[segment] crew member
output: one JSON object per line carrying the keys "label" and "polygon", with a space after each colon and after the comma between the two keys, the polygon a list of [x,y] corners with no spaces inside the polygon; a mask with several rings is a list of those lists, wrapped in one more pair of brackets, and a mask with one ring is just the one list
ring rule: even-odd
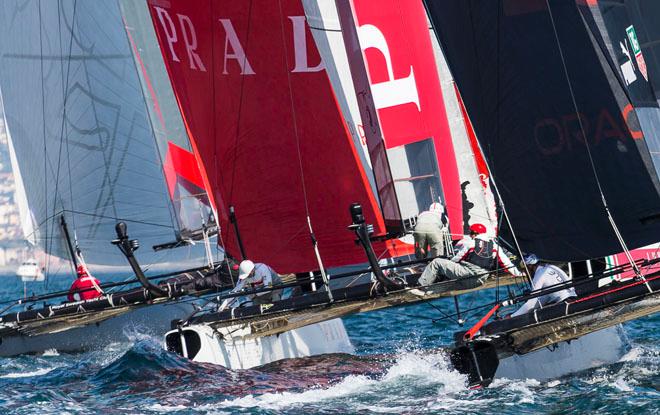
{"label": "crew member", "polygon": [[418,215],[417,220],[413,234],[414,240],[415,256],[419,259],[426,258],[429,253],[434,257],[441,255],[446,255],[445,242],[447,230],[448,219],[443,204],[435,202],[431,204],[428,210],[423,212]]}
{"label": "crew member", "polygon": [[[495,241],[486,235],[486,227],[482,224],[476,223],[470,226],[470,234],[456,245],[457,252],[451,259],[437,258],[428,264],[419,280],[419,284],[423,286],[431,284],[437,281],[448,280],[461,280],[460,286],[465,289],[474,288],[483,284],[488,277],[490,272],[499,268],[517,276],[523,275],[512,263]],[[422,290],[410,290],[414,295],[425,295]]]}
{"label": "crew member", "polygon": [[[558,267],[550,264],[540,262],[536,255],[530,254],[525,256],[523,260],[529,270],[534,276],[532,282],[532,290],[534,291],[555,286],[572,280],[565,272]],[[576,296],[574,288],[571,287],[543,295],[539,297],[530,299],[526,302],[515,312],[510,315],[513,317],[524,314],[545,305],[557,303]]]}
{"label": "crew member", "polygon": [[103,295],[99,280],[89,274],[84,264],[78,265],[76,270],[77,278],[70,287],[68,297],[67,296],[69,302],[93,299]]}
{"label": "crew member", "polygon": [[[249,260],[243,260],[239,266],[239,270],[238,283],[231,293],[236,293],[245,290],[250,291],[282,284],[280,277],[272,268],[265,264],[261,263],[255,263]],[[236,307],[244,303],[249,302],[256,304],[264,304],[280,300],[282,289],[277,290],[271,290],[228,299],[224,301],[219,310],[221,311],[229,306]]]}

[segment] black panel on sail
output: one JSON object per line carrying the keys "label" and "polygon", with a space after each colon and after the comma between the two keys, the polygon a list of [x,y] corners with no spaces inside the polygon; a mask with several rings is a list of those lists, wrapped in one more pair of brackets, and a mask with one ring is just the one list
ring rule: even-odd
{"label": "black panel on sail", "polygon": [[586,2],[571,0],[541,1],[523,0],[426,0],[427,8],[459,89],[523,250],[554,260],[579,260],[607,255],[622,251],[606,215],[585,144],[586,137],[598,177],[614,219],[630,247],[642,246],[660,240],[660,223],[652,219],[660,213],[660,201],[657,175],[635,111],[616,67],[597,30],[584,15]]}

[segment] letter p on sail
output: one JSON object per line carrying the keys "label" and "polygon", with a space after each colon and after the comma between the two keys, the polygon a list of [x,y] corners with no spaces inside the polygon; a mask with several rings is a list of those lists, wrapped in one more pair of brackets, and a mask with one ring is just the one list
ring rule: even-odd
{"label": "letter p on sail", "polygon": [[369,48],[377,48],[383,55],[387,64],[388,81],[370,84],[375,105],[377,109],[392,107],[409,103],[414,103],[417,107],[418,111],[421,111],[418,92],[416,86],[413,67],[411,65],[408,77],[396,79],[394,75],[392,60],[387,42],[382,32],[374,25],[366,24],[359,27],[357,31],[360,44],[364,52]]}

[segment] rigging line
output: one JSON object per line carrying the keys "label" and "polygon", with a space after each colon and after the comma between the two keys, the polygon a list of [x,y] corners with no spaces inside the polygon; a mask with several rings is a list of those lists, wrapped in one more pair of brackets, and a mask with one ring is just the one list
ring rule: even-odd
{"label": "rigging line", "polygon": [[[168,228],[172,229],[170,225],[159,224],[147,221],[123,218],[115,216],[110,216],[80,211],[63,209],[61,212],[68,212],[80,215],[87,216],[104,219],[111,219],[117,221],[123,221],[129,223],[133,223],[140,224],[157,227]],[[47,220],[51,219],[55,216],[52,216],[46,219]]]}
{"label": "rigging line", "polygon": [[219,230],[217,234],[218,236],[218,247],[222,246],[223,247],[223,251],[224,259],[223,259],[227,266],[227,270],[229,275],[232,287],[232,288],[236,288],[236,283],[232,274],[231,266],[230,266],[228,258],[226,249],[224,249],[224,242],[222,236],[222,232]]}
{"label": "rigging line", "polygon": [[[46,128],[45,115],[45,101],[44,72],[43,41],[43,23],[41,9],[41,0],[39,0],[38,8],[39,26],[40,31],[39,35],[40,51],[41,90],[42,94],[41,98],[42,102],[42,133],[44,157],[44,190],[45,212],[48,212],[48,179],[47,168],[48,164],[47,159],[48,152],[47,151]],[[46,248],[46,262],[45,267],[46,275],[49,275],[50,267],[50,256],[49,254],[52,248],[52,241],[44,247]],[[45,240],[48,241],[48,225],[45,228]],[[48,286],[48,279],[46,279],[46,289]]]}
{"label": "rigging line", "polygon": [[300,140],[298,132],[297,120],[293,95],[293,89],[291,83],[291,76],[289,72],[288,50],[287,49],[285,31],[283,18],[284,18],[281,1],[282,0],[278,0],[279,5],[281,28],[282,39],[284,50],[285,64],[285,68],[287,75],[291,110],[292,114],[292,119],[294,130],[294,136],[296,140],[296,146],[303,194],[305,205],[306,214],[308,218],[310,216],[306,186],[302,157],[300,149]]}
{"label": "rigging line", "polygon": [[[71,33],[69,45],[69,57],[67,65],[66,80],[66,84],[64,89],[65,97],[64,113],[62,121],[62,127],[61,134],[64,134],[66,123],[66,99],[68,98],[68,94],[70,75],[71,58],[72,54],[73,34],[73,29],[75,26],[75,18],[77,7],[77,0],[75,0],[73,6],[72,20]],[[69,180],[69,185],[70,189],[73,189],[73,183],[71,171],[71,167],[69,141],[68,133],[67,132],[65,141],[66,143],[67,167]],[[74,206],[73,191],[70,191],[71,207],[73,210]],[[75,215],[72,215],[72,227],[75,232],[76,224]]]}
{"label": "rigging line", "polygon": [[[488,160],[479,140],[475,140],[479,150],[484,157],[485,164],[489,175],[489,179],[496,194],[499,200],[501,208],[512,235],[513,240],[520,257],[522,257],[522,252],[516,235],[507,212],[504,202],[502,198]],[[532,284],[532,278],[526,264],[523,264],[526,272],[527,281],[531,287]],[[498,9],[498,14],[497,29],[498,33],[497,44],[499,50],[499,25],[500,21],[499,8]],[[469,9],[471,26],[474,30],[472,8],[471,3]],[[497,67],[498,75],[498,83],[497,87],[499,88],[499,56],[498,59]],[[475,56],[478,56],[478,52],[475,44],[474,51]],[[456,89],[460,99],[462,100],[460,90]],[[499,122],[498,120],[497,133],[499,137]],[[499,102],[498,100],[497,109],[499,114]],[[483,108],[483,100],[481,105]]]}
{"label": "rigging line", "polygon": [[312,228],[304,170],[300,145],[300,139],[298,131],[297,119],[296,115],[294,99],[293,95],[294,91],[292,87],[291,74],[289,68],[288,52],[284,24],[284,15],[282,7],[282,1],[280,0],[278,2],[280,14],[281,32],[284,51],[285,63],[285,70],[287,74],[287,80],[288,84],[294,134],[299,165],[300,175],[306,213],[309,230],[315,254],[323,280],[326,284],[326,288],[331,299],[332,295],[330,289],[328,279],[318,247],[318,241],[317,241]]}
{"label": "rigging line", "polygon": [[[217,140],[217,135],[216,98],[215,55],[215,39],[213,27],[216,22],[214,19],[214,0],[209,0],[210,9],[211,31],[210,35],[211,41],[211,100],[212,116],[212,126],[213,138]],[[221,238],[221,214],[217,213],[221,209],[228,209],[228,207],[217,206],[223,197],[216,198],[215,192],[210,183],[208,172],[210,166],[206,166],[203,162],[204,158],[201,154],[198,154],[198,167],[202,175],[206,174],[206,180],[204,180],[204,189],[208,196],[209,204],[218,228],[218,234]],[[217,145],[212,145],[213,162],[212,171],[214,181],[219,188],[221,182],[218,177],[218,150]],[[200,149],[191,131],[189,139],[194,144],[194,149]],[[183,111],[181,111],[184,119]]]}
{"label": "rigging line", "polygon": [[[167,208],[172,224],[173,229],[180,230],[182,227],[174,205],[174,201],[169,192],[167,178],[165,174],[165,166],[156,131],[149,106],[150,101],[142,84],[140,90],[147,114],[147,120],[151,130],[151,134],[155,148],[157,157],[160,164],[160,170],[163,174],[165,189]],[[139,53],[138,47],[129,31],[129,27],[124,15],[124,9],[120,6],[121,21],[124,26],[124,31],[129,48],[132,49],[132,60],[134,68],[140,84],[144,83],[151,84],[145,66]],[[157,100],[155,94],[151,100],[155,107]],[[167,134],[167,130],[163,120],[162,126],[163,131]],[[140,67],[138,64],[138,58],[140,61]],[[139,75],[142,71],[142,76]]]}
{"label": "rigging line", "polygon": [[[55,176],[55,190],[53,196],[54,201],[60,197],[59,192],[60,176],[60,172],[62,168],[62,154],[64,146],[64,142],[66,142],[67,152],[67,160],[69,160],[68,147],[68,137],[64,134],[68,96],[69,72],[71,59],[72,41],[70,41],[67,63],[66,82],[62,78],[63,95],[63,107],[62,120],[60,128],[60,141],[58,151],[58,155],[57,168]],[[60,53],[63,54],[61,41],[62,39],[61,18],[60,12],[62,3],[58,1],[58,35],[60,42]],[[73,189],[71,179],[70,162],[68,169],[70,191],[69,192],[71,200],[71,206],[73,209]],[[71,34],[75,27],[75,12],[76,8],[74,3],[73,17],[72,21]],[[51,234],[55,235],[56,220],[51,223]],[[54,204],[52,216],[56,216],[56,204]],[[62,60],[60,69],[64,78],[63,62]],[[75,259],[71,258],[70,264],[75,263]],[[50,243],[52,249],[53,238]],[[64,200],[59,201],[64,205]],[[73,251],[70,255],[76,255]],[[75,236],[75,227],[74,234]]]}
{"label": "rigging line", "polygon": [[249,40],[251,31],[252,17],[252,11],[253,1],[250,0],[248,11],[245,44],[243,60],[241,67],[241,77],[239,97],[239,105],[237,114],[236,131],[234,147],[233,161],[229,195],[228,204],[233,205],[233,194],[234,190],[235,176],[237,165],[238,150],[240,139],[240,135],[241,119],[244,99],[244,85],[246,76],[242,73],[247,63],[248,49],[250,45]]}
{"label": "rigging line", "polygon": [[[53,215],[47,217],[36,225],[37,228],[40,228],[61,213],[69,212],[70,213],[104,219],[110,219],[116,221],[123,221],[129,223],[134,223],[151,226],[158,227],[167,228],[171,229],[171,226],[144,221],[135,220],[123,218],[102,215],[72,210],[63,209],[63,210],[57,212]],[[28,238],[33,236],[33,234],[27,236]],[[45,237],[42,239],[47,240]]]}
{"label": "rigging line", "polygon": [[[461,311],[465,317],[466,322],[470,317],[471,317],[475,315],[477,311],[487,308],[492,307],[497,304],[492,303],[488,303],[472,308],[465,309]],[[448,314],[449,318],[454,319],[454,318],[458,317],[458,313],[454,313],[452,314]],[[433,321],[438,321],[448,319],[445,317],[441,317],[443,318],[436,319]],[[468,317],[468,313],[473,313],[469,316]]]}
{"label": "rigging line", "polygon": [[[578,121],[589,159],[590,164],[603,205],[606,214],[616,236],[624,252],[634,271],[637,276],[644,279],[643,275],[635,263],[612,215],[610,209],[603,191],[599,176],[597,172],[581,117],[579,117],[579,110],[568,71],[562,47],[558,36],[558,32],[556,27],[553,13],[548,0],[545,0],[549,15],[563,68],[575,112],[578,116]],[[650,289],[647,282],[647,287]]]}
{"label": "rigging line", "polygon": [[439,313],[445,318],[448,319],[453,319],[453,316],[443,311],[443,310],[436,306],[430,301],[425,301],[425,304],[436,310]]}

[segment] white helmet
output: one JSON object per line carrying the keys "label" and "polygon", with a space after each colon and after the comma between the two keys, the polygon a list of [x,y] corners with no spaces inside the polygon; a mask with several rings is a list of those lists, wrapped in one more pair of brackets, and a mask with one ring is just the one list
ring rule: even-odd
{"label": "white helmet", "polygon": [[243,280],[247,278],[254,269],[255,265],[252,261],[248,260],[244,260],[240,263],[239,268],[239,277],[238,275],[239,280]]}
{"label": "white helmet", "polygon": [[535,265],[539,263],[540,261],[538,257],[535,254],[531,253],[523,256],[523,260],[526,265]]}
{"label": "white helmet", "polygon": [[441,214],[444,213],[444,207],[441,203],[435,202],[430,205],[428,210],[431,212],[436,212]]}

